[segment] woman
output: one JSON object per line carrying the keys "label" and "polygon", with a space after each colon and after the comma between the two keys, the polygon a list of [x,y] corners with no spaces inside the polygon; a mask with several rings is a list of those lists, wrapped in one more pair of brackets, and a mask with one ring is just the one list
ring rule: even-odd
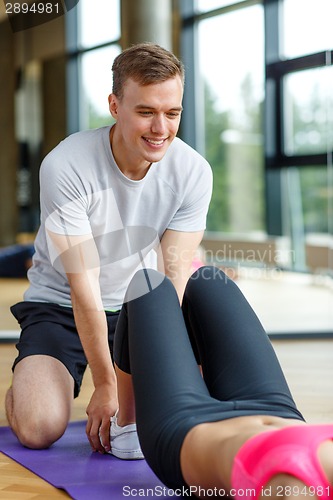
{"label": "woman", "polygon": [[[144,456],[156,475],[170,488],[184,488],[200,497],[211,495],[212,489],[220,496],[288,498],[332,498],[333,464],[333,425],[314,426],[306,424],[293,399],[272,346],[257,317],[237,286],[221,271],[213,267],[203,267],[194,273],[187,284],[181,310],[174,287],[167,278],[161,279],[160,273],[151,270],[138,272],[129,286],[129,295],[137,298],[126,303],[123,307],[116,331],[114,353],[118,381],[119,403],[118,425],[125,427],[136,419],[139,438]],[[132,382],[135,399],[136,417],[131,410]],[[143,292],[148,283],[149,293]],[[202,366],[202,375],[197,367]]]}

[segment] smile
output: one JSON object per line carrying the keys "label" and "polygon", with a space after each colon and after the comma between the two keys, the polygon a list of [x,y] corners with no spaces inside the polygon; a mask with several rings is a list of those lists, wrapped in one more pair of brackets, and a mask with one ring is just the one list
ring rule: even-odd
{"label": "smile", "polygon": [[155,146],[160,146],[164,143],[166,139],[155,140],[151,139],[150,139],[143,137],[144,140],[150,144],[154,145]]}

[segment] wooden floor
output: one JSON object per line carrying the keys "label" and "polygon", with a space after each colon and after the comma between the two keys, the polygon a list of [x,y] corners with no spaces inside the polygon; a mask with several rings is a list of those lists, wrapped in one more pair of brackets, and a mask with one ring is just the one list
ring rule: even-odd
{"label": "wooden floor", "polygon": [[[0,500],[24,500],[37,499],[42,500],[64,498],[70,498],[66,493],[53,487],[26,469],[4,455],[0,453]],[[9,307],[16,302],[22,300],[23,294],[27,287],[27,281],[24,279],[15,280],[11,279],[0,279],[0,331],[11,331],[15,332],[18,328],[17,322],[10,312]],[[16,355],[15,343],[0,343],[0,426],[4,426],[8,425],[5,414],[5,409],[4,404],[5,394],[11,382],[11,369],[12,363]],[[85,410],[92,393],[92,384],[89,370],[87,370],[83,382],[80,397],[74,401],[71,419],[72,421],[85,420],[86,418]]]}
{"label": "wooden floor", "polygon": [[[333,422],[333,340],[286,340],[272,341],[283,368],[297,404],[307,420],[313,423]],[[50,499],[69,498],[66,493],[56,489],[2,454],[0,454],[0,500],[7,500]],[[16,352],[14,344],[0,344],[0,426],[7,425],[4,407],[4,397],[11,380],[11,365]],[[8,313],[8,305],[18,300],[25,286],[25,282],[11,283],[5,287],[6,293],[0,294],[0,328],[18,328]],[[86,372],[80,397],[74,403],[71,420],[85,420],[85,412],[92,390],[92,384],[89,371]],[[5,290],[0,284],[0,292]]]}
{"label": "wooden floor", "polygon": [[[53,487],[29,471],[7,457],[0,453],[0,500],[26,500],[35,499],[44,500],[49,499],[70,498],[66,493]],[[16,351],[14,344],[0,344],[0,364],[1,368],[0,375],[0,426],[8,425],[5,415],[4,402],[5,394],[7,389],[10,385],[11,377],[11,367]],[[80,397],[74,401],[71,421],[86,420],[85,410],[92,392],[92,384],[89,370],[87,370],[84,379],[81,392]]]}

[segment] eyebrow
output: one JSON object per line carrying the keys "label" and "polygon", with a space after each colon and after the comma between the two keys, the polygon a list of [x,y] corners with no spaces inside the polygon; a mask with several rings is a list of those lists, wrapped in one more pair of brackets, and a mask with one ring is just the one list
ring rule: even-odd
{"label": "eyebrow", "polygon": [[[153,110],[157,109],[153,107],[148,105],[143,104],[139,104],[135,106],[136,111],[137,110],[142,109]],[[177,111],[181,112],[183,109],[183,107],[181,106],[177,107],[174,107],[169,109],[168,111]]]}

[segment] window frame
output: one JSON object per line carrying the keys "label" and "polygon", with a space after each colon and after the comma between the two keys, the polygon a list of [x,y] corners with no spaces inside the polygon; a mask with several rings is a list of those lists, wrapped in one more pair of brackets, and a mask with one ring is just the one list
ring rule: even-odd
{"label": "window frame", "polygon": [[68,12],[65,17],[65,33],[66,43],[67,65],[67,135],[77,132],[81,129],[81,121],[80,104],[82,97],[81,74],[81,61],[84,54],[104,48],[117,45],[121,47],[121,33],[119,38],[111,39],[107,42],[87,47],[82,47],[80,43],[78,26],[80,21],[79,5]]}
{"label": "window frame", "polygon": [[262,3],[264,10],[265,48],[265,74],[264,131],[265,197],[266,230],[268,236],[283,236],[282,171],[286,168],[305,167],[312,166],[320,168],[325,164],[329,165],[330,157],[332,162],[333,150],[320,153],[288,155],[284,153],[283,143],[284,139],[284,103],[283,80],[286,75],[299,71],[333,65],[333,50],[328,50],[289,59],[283,59],[280,54],[281,34],[281,10],[283,6],[283,0],[248,0],[235,2],[231,5],[204,12],[197,12],[195,5],[195,0],[182,0],[179,5],[182,22],[181,39],[181,52],[187,71],[188,84],[185,88],[181,135],[183,139],[196,149],[204,153],[202,122],[200,118],[203,109],[198,89],[197,34],[199,21]]}

